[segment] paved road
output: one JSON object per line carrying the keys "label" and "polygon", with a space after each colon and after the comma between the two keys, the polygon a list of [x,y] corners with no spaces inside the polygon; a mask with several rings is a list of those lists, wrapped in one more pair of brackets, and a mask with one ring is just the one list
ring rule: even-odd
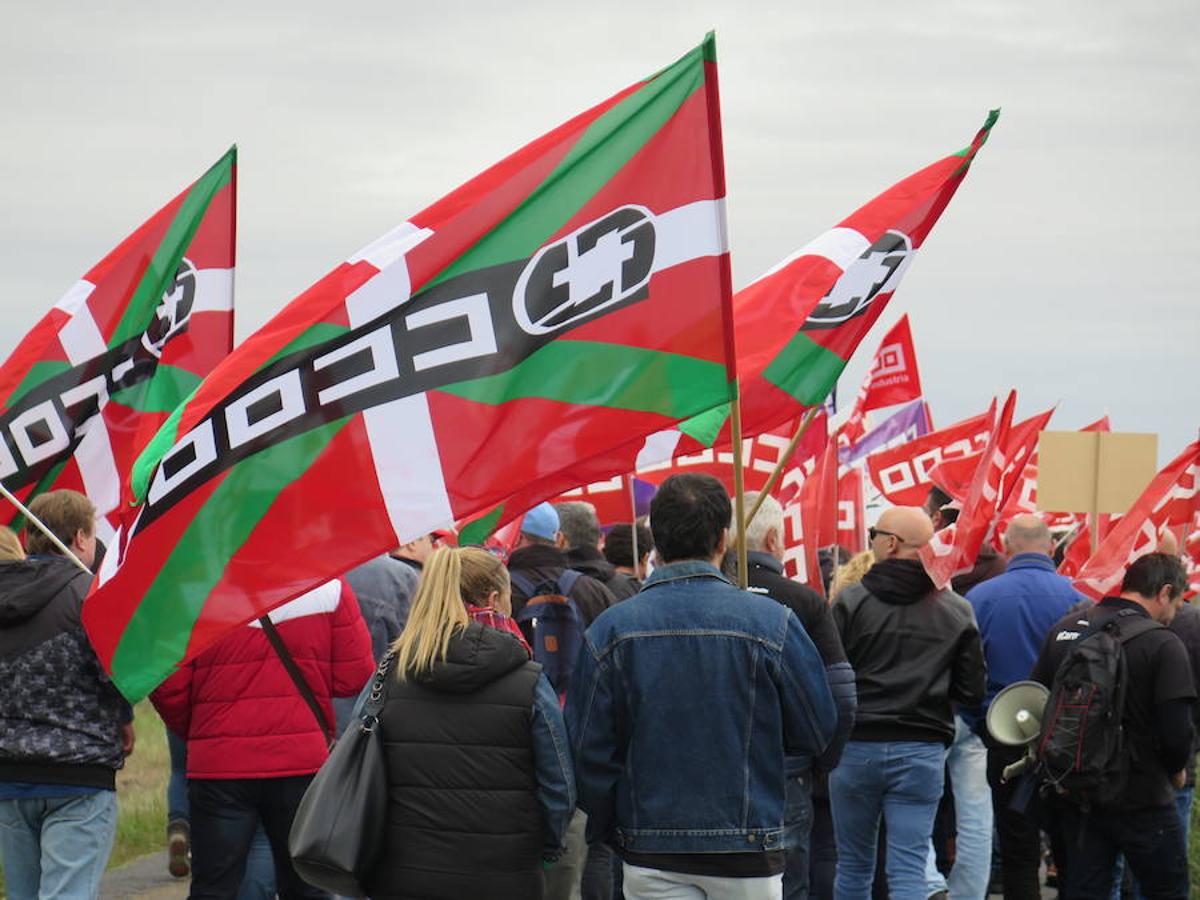
{"label": "paved road", "polygon": [[173,879],[167,872],[167,855],[164,851],[141,858],[123,866],[106,872],[102,880],[100,894],[101,900],[128,900],[133,897],[142,900],[182,900],[187,897],[189,884],[187,879]]}

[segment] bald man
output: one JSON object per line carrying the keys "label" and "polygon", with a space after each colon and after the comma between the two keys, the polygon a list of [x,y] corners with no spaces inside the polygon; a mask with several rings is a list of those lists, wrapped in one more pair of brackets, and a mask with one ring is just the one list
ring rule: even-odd
{"label": "bald man", "polygon": [[999,837],[1004,896],[1008,898],[1039,898],[1038,869],[1040,858],[1040,838],[1038,825],[1008,807],[1017,783],[1002,784],[999,777],[1004,767],[1022,757],[1024,749],[995,744],[985,732],[982,721],[994,696],[1009,684],[1029,678],[1047,634],[1058,620],[1085,597],[1073,589],[1070,580],[1057,574],[1052,559],[1053,541],[1047,525],[1035,515],[1019,515],[1011,520],[1003,537],[1009,561],[1006,572],[978,585],[967,593],[980,629],[988,671],[987,693],[983,706],[964,715],[987,744],[987,776],[992,792],[996,828]]}
{"label": "bald man", "polygon": [[830,775],[830,792],[839,853],[834,894],[840,898],[869,898],[874,874],[877,835],[881,816],[887,824],[887,874],[890,896],[901,898],[926,897],[926,853],[943,787],[943,759],[955,735],[954,704],[976,705],[985,697],[986,677],[980,639],[969,603],[951,590],[936,590],[919,560],[919,549],[930,541],[934,530],[929,516],[919,507],[887,509],[869,533],[876,562],[860,583],[843,589],[835,599],[831,610],[856,677],[858,717],[838,768]]}

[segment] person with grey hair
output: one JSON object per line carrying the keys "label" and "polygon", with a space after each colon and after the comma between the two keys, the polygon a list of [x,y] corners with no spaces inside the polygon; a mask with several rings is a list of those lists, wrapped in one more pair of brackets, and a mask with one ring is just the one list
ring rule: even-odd
{"label": "person with grey hair", "polygon": [[600,548],[602,530],[594,505],[580,500],[554,504],[559,516],[559,529],[566,547],[566,557],[570,568],[600,582],[611,592],[616,601],[624,600],[638,592],[638,585],[635,580],[617,571],[616,567],[604,557]]}
{"label": "person with grey hair", "polygon": [[[824,754],[819,759],[791,757],[786,760],[787,775],[786,796],[787,861],[784,876],[784,900],[798,900],[810,895],[810,882],[816,882],[813,894],[827,896],[832,884],[821,890],[822,875],[809,878],[815,855],[809,851],[815,822],[818,833],[832,834],[832,823],[825,775],[834,768],[853,724],[856,701],[854,673],[848,662],[827,604],[817,591],[785,577],[783,563],[785,545],[784,512],[778,500],[768,494],[745,530],[747,553],[749,591],[766,595],[794,612],[821,655],[838,713],[838,722],[834,737]],[[751,508],[758,498],[757,491],[746,494],[746,507]],[[826,858],[823,870],[830,880],[833,872]]]}
{"label": "person with grey hair", "polygon": [[[1022,757],[1025,749],[996,744],[983,728],[987,710],[997,693],[1009,684],[1029,678],[1045,638],[1055,623],[1085,598],[1073,588],[1069,579],[1056,573],[1052,557],[1053,543],[1048,526],[1036,515],[1023,514],[1011,519],[1003,536],[1009,561],[1005,573],[974,586],[966,595],[973,608],[981,636],[988,672],[987,692],[981,708],[959,710],[959,723],[951,763],[956,803],[969,808],[972,801],[960,802],[974,793],[969,786],[979,780],[981,766],[985,769],[999,845],[1003,891],[1006,898],[1040,897],[1038,874],[1041,852],[1040,831],[1036,823],[1009,808],[1017,782],[1003,783],[1000,778],[1004,767]],[[957,861],[948,883],[951,897],[962,891],[962,874]],[[978,852],[990,858],[990,816],[983,848]],[[963,832],[959,825],[958,856],[963,859]],[[986,877],[977,875],[971,882],[986,884]],[[986,859],[977,864],[987,870]],[[972,851],[968,829],[968,854]]]}

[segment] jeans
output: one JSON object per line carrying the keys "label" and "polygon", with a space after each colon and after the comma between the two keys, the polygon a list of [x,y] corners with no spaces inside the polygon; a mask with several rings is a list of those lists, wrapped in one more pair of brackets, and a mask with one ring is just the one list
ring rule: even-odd
{"label": "jeans", "polygon": [[187,764],[186,740],[167,730],[167,735],[170,763],[170,774],[167,786],[167,816],[168,824],[178,821],[188,821],[189,813],[186,772]]}
{"label": "jeans", "polygon": [[837,859],[837,848],[829,799],[814,797],[813,804],[813,821],[810,838],[809,896],[821,900],[830,900],[833,896]]}
{"label": "jeans", "polygon": [[947,889],[952,897],[981,898],[986,896],[990,873],[993,817],[992,796],[987,777],[987,751],[982,740],[957,716],[955,737],[946,757],[954,799],[957,833],[955,861],[948,879],[943,877],[936,866],[936,856],[932,842],[929,847],[926,869],[926,897]]}
{"label": "jeans", "polygon": [[60,798],[33,798],[0,801],[0,856],[6,881],[7,896],[13,900],[35,900],[39,897],[93,898],[98,896],[100,881],[111,851],[117,823],[117,802],[115,791],[100,790],[94,793]]}
{"label": "jeans", "polygon": [[810,841],[813,823],[812,773],[805,773],[797,775],[788,775],[785,787],[785,837],[787,857],[783,880],[784,900],[805,900],[809,896],[810,872]]}
{"label": "jeans", "polygon": [[613,849],[600,841],[588,844],[586,860],[581,877],[581,900],[614,900],[616,857]]}
{"label": "jeans", "polygon": [[629,900],[781,900],[783,875],[747,878],[700,876],[633,866],[626,863],[623,868],[624,874],[625,893]]}
{"label": "jeans", "polygon": [[852,740],[847,744],[838,768],[830,776],[830,790],[838,853],[835,895],[839,900],[865,900],[870,897],[875,868],[876,844],[881,816],[886,822],[888,840],[886,869],[891,900],[926,900],[925,865],[935,814],[944,784],[944,746],[935,742],[873,742]]}
{"label": "jeans", "polygon": [[1060,876],[1066,876],[1061,895],[1077,900],[1109,900],[1113,890],[1118,855],[1123,854],[1139,884],[1143,895],[1154,900],[1185,900],[1188,895],[1188,876],[1186,846],[1177,808],[1173,806],[1128,811],[1094,808],[1085,814],[1077,807],[1066,803],[1058,803],[1056,813],[1067,858],[1065,872],[1060,864]]}
{"label": "jeans", "polygon": [[[1183,829],[1185,846],[1189,846],[1191,812],[1194,795],[1194,786],[1176,789],[1176,808]],[[1113,900],[1119,900],[1124,876],[1125,863],[1123,855],[1118,858],[1114,876]],[[1135,877],[1132,881],[1132,893],[1134,897],[1143,900],[1145,896],[1142,892]]]}
{"label": "jeans", "polygon": [[[236,900],[271,900],[275,895],[275,876],[273,855],[265,830],[260,822],[246,856],[245,871]],[[171,769],[167,787],[168,826],[177,822],[190,823],[190,812],[186,774],[187,764],[187,741],[168,730],[167,735]]]}
{"label": "jeans", "polygon": [[1016,778],[1007,783],[1001,783],[1003,768],[1025,756],[1027,748],[997,745],[988,748],[987,775],[992,794],[994,815],[999,846],[1000,866],[1005,900],[1040,900],[1042,895],[1039,874],[1042,852],[1041,830],[1037,821],[1023,811],[1011,807],[1022,779]]}
{"label": "jeans", "polygon": [[326,898],[326,894],[302,881],[295,872],[287,848],[287,839],[296,810],[312,776],[301,776],[258,779],[189,779],[193,873],[190,898],[227,898],[237,895],[247,868],[248,856],[260,821],[269,842],[274,864],[277,892],[281,900]]}

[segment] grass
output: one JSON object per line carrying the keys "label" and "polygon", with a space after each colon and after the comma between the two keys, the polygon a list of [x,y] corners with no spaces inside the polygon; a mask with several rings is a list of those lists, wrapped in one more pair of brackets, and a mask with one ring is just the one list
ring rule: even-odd
{"label": "grass", "polygon": [[[166,803],[166,784],[171,770],[165,728],[150,703],[144,700],[135,709],[136,742],[134,752],[117,775],[117,788],[119,809],[117,832],[108,867],[113,868],[165,847]],[[0,896],[4,895],[3,873],[0,869]]]}

